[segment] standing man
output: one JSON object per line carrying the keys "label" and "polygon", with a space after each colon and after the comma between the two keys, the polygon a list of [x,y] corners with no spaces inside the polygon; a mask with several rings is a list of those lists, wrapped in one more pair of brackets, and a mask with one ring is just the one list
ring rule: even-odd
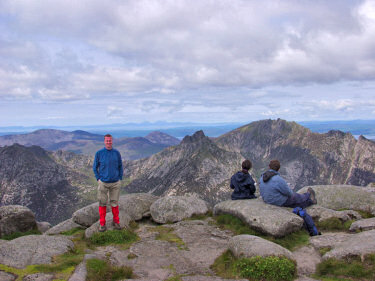
{"label": "standing man", "polygon": [[284,179],[279,175],[280,163],[278,160],[272,160],[269,164],[270,169],[261,175],[260,180],[260,191],[263,201],[269,204],[285,207],[289,207],[293,208],[298,207],[305,208],[312,205],[317,203],[315,192],[312,188],[308,188],[307,192],[302,194],[297,193],[293,192]]}
{"label": "standing man", "polygon": [[96,152],[93,168],[98,184],[98,194],[99,206],[100,224],[99,231],[102,232],[106,231],[106,206],[109,198],[112,210],[113,218],[113,225],[116,230],[121,230],[119,219],[119,208],[118,203],[123,172],[122,161],[119,151],[112,147],[113,141],[112,135],[108,134],[104,136],[104,141],[105,147],[102,149]]}

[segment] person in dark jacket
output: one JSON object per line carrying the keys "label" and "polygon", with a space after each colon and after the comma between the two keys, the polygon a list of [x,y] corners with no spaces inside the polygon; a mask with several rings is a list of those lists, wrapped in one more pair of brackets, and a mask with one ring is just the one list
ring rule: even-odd
{"label": "person in dark jacket", "polygon": [[255,182],[251,176],[250,176],[249,172],[250,168],[251,170],[252,164],[250,160],[244,160],[242,163],[242,170],[238,172],[231,177],[230,187],[234,190],[231,196],[232,200],[249,199],[257,198],[254,194],[256,190],[255,183]]}
{"label": "person in dark jacket", "polygon": [[305,208],[309,206],[317,203],[315,192],[312,188],[308,188],[307,192],[302,194],[297,193],[293,192],[284,179],[279,175],[280,163],[278,160],[271,160],[269,166],[270,170],[269,170],[262,174],[259,183],[260,193],[264,202],[274,205],[285,207],[289,207],[293,208],[298,207]]}
{"label": "person in dark jacket", "polygon": [[120,192],[121,182],[123,175],[123,169],[121,156],[118,150],[117,150],[112,147],[113,139],[111,135],[107,134],[104,138],[105,147],[102,149],[96,152],[93,166],[93,170],[98,183],[98,189],[99,211],[100,222],[99,231],[102,232],[106,230],[106,208],[108,200],[108,197],[111,205],[113,217],[113,225],[116,230],[121,230],[119,219],[119,208],[118,203]]}

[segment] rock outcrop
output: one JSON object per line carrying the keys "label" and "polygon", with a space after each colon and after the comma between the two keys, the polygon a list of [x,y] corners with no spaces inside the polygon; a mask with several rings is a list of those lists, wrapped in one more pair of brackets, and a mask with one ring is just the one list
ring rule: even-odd
{"label": "rock outcrop", "polygon": [[154,221],[160,223],[177,222],[190,217],[193,215],[205,214],[209,210],[206,202],[200,199],[195,196],[166,196],[168,197],[163,197],[157,200],[151,205],[150,209],[151,215]]}
{"label": "rock outcrop", "polygon": [[261,199],[252,199],[250,200],[228,200],[215,205],[214,210],[214,215],[223,214],[230,214],[239,218],[252,228],[263,233],[271,235],[275,237],[282,237],[301,229],[303,225],[303,219],[291,212],[290,209],[280,207],[264,203]]}
{"label": "rock outcrop", "polygon": [[17,232],[25,232],[37,228],[37,224],[36,222],[34,213],[28,208],[23,206],[17,205],[9,205],[0,207],[0,238],[5,235],[8,235]]}
{"label": "rock outcrop", "polygon": [[359,210],[371,213],[375,215],[375,193],[372,192],[364,188],[358,186],[344,185],[318,185],[314,186],[309,186],[305,187],[298,192],[306,192],[309,187],[313,188],[315,191],[318,205],[330,209],[337,210],[341,210],[345,209],[350,210]]}
{"label": "rock outcrop", "polygon": [[0,244],[0,263],[9,266],[19,268],[23,268],[28,265],[37,264],[47,264],[52,262],[52,257],[63,253],[75,247],[72,241],[66,237],[58,236],[36,235],[28,235],[30,236],[25,236]]}
{"label": "rock outcrop", "polygon": [[264,257],[273,256],[286,257],[293,260],[293,256],[290,251],[279,245],[259,237],[251,235],[238,235],[233,237],[229,240],[229,244],[228,248],[230,249],[234,256],[238,258],[244,257],[251,258],[249,257],[259,256]]}
{"label": "rock outcrop", "polygon": [[352,223],[349,230],[350,231],[354,232],[359,231],[365,231],[375,229],[375,217],[373,218],[371,218],[359,220]]}

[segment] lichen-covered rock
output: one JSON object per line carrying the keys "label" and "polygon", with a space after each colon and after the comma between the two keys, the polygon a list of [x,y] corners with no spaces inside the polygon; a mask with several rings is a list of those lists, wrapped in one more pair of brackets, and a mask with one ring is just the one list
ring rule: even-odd
{"label": "lichen-covered rock", "polygon": [[[344,209],[353,210],[359,210],[371,213],[375,215],[375,194],[364,187],[348,185],[318,185],[314,186],[309,186],[314,189],[319,206],[335,210],[340,210]],[[308,186],[307,186],[298,191],[298,193],[303,193],[307,191]]]}
{"label": "lichen-covered rock", "polygon": [[4,264],[8,266],[19,268],[23,268],[28,265],[37,264],[47,264],[52,262],[52,257],[58,255],[62,254],[75,247],[74,246],[73,242],[67,238],[62,236],[34,235],[27,236],[23,236],[0,245],[0,264]]}
{"label": "lichen-covered rock", "polygon": [[358,212],[350,210],[338,211],[337,211],[330,209],[317,205],[313,205],[307,209],[308,214],[315,220],[321,222],[329,219],[336,218],[342,221],[343,222],[347,221],[351,219],[360,219],[362,218],[360,214]]}
{"label": "lichen-covered rock", "polygon": [[159,197],[153,195],[148,193],[135,193],[131,194],[127,194],[122,196],[120,196],[119,203],[119,208],[125,210],[132,220],[139,220],[146,216],[150,215],[150,207]]}
{"label": "lichen-covered rock", "polygon": [[317,250],[325,248],[332,248],[336,245],[341,243],[351,238],[352,234],[344,233],[323,233],[322,235],[310,237],[310,245],[312,245]]}
{"label": "lichen-covered rock", "polygon": [[344,259],[348,257],[359,257],[363,260],[364,257],[369,254],[375,254],[375,230],[371,230],[356,234],[352,234],[347,240],[335,245],[332,250],[328,252],[323,256],[323,260],[326,260],[330,258],[340,259]]}
{"label": "lichen-covered rock", "polygon": [[352,223],[349,229],[349,231],[355,232],[356,231],[365,231],[375,229],[375,217],[373,218],[363,219]]}
{"label": "lichen-covered rock", "polygon": [[157,200],[151,205],[150,209],[153,220],[159,223],[176,222],[180,221],[193,215],[204,214],[208,212],[208,206],[207,202],[195,196],[166,196],[168,197],[163,197]]}
{"label": "lichen-covered rock", "polygon": [[275,237],[282,237],[298,230],[303,226],[303,219],[291,212],[290,209],[276,206],[264,203],[261,199],[252,199],[250,200],[232,200],[224,201],[214,206],[214,215],[225,214],[230,214],[239,218],[250,227],[263,233],[271,235]]}
{"label": "lichen-covered rock", "polygon": [[85,227],[81,225],[74,222],[72,218],[69,219],[64,221],[49,229],[44,233],[48,235],[60,234],[60,233],[68,231],[74,228],[78,228],[85,229]]}
{"label": "lichen-covered rock", "polygon": [[316,272],[316,267],[322,260],[321,256],[317,250],[311,246],[304,246],[300,248],[299,248],[293,252],[293,256],[296,261],[297,265],[297,272],[299,276],[306,275],[310,275]]}
{"label": "lichen-covered rock", "polygon": [[1,271],[0,272],[0,280],[5,281],[12,281],[16,280],[17,277],[11,274]]}
{"label": "lichen-covered rock", "polygon": [[266,257],[271,256],[283,256],[293,260],[293,255],[290,251],[279,245],[264,239],[257,236],[249,235],[238,235],[233,237],[229,240],[228,247],[235,257],[239,258],[244,257],[248,258],[256,256]]}
{"label": "lichen-covered rock", "polygon": [[[89,227],[97,221],[99,220],[99,204],[100,203],[96,202],[78,210],[74,212],[72,217],[73,221],[74,222],[80,225],[87,227]],[[108,209],[107,207],[107,213],[109,210]]]}
{"label": "lichen-covered rock", "polygon": [[[130,216],[129,216],[125,210],[121,209],[119,210],[119,214],[120,226],[123,228],[128,228],[131,220]],[[86,238],[90,238],[93,234],[99,232],[99,228],[100,224],[98,220],[88,228],[85,231],[85,236]],[[112,224],[113,222],[113,216],[111,212],[110,212],[106,214],[106,224],[107,230],[112,230],[114,229]]]}
{"label": "lichen-covered rock", "polygon": [[20,205],[9,205],[0,207],[0,237],[11,234],[17,232],[25,232],[36,228],[37,226],[34,213],[28,208]]}
{"label": "lichen-covered rock", "polygon": [[44,233],[51,228],[52,225],[48,222],[37,222],[37,227],[38,231],[41,231],[39,232]]}

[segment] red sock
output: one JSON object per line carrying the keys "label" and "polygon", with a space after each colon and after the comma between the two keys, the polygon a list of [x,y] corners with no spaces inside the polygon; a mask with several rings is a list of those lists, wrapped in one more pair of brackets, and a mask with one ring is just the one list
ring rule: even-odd
{"label": "red sock", "polygon": [[113,218],[113,222],[119,224],[119,206],[115,206],[117,207],[112,207]]}
{"label": "red sock", "polygon": [[99,206],[99,211],[100,221],[100,225],[104,226],[106,223],[106,206]]}

